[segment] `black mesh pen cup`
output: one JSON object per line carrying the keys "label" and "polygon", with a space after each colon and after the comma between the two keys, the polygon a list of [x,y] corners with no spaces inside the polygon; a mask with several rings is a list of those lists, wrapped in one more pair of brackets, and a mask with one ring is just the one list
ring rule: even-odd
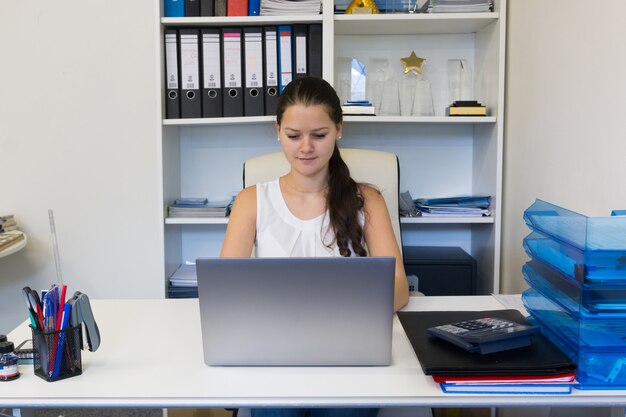
{"label": "black mesh pen cup", "polygon": [[50,382],[76,376],[82,373],[81,351],[82,339],[82,329],[80,325],[76,327],[70,327],[64,330],[56,331],[44,331],[31,327],[33,338],[34,360],[34,373],[38,376]]}

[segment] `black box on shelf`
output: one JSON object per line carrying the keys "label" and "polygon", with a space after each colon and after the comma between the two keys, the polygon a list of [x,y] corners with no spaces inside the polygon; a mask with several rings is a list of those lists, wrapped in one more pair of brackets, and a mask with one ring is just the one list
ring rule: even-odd
{"label": "black box on shelf", "polygon": [[426,295],[432,296],[455,295],[476,295],[476,260],[459,247],[403,246],[405,271],[407,275],[416,275],[419,280],[418,290]]}

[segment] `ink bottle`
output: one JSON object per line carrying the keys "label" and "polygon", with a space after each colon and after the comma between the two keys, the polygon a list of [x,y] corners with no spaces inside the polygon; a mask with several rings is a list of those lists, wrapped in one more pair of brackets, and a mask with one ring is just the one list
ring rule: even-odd
{"label": "ink bottle", "polygon": [[18,367],[18,358],[14,351],[14,346],[13,342],[3,341],[5,342],[0,342],[0,381],[9,381],[15,379],[17,379],[20,375]]}

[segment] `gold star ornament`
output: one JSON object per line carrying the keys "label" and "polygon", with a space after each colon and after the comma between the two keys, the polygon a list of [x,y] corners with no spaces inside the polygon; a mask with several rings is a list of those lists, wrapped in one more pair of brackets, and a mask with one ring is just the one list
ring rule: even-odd
{"label": "gold star ornament", "polygon": [[364,12],[374,14],[378,14],[379,10],[374,0],[352,0],[348,7],[344,13],[347,14],[356,14],[357,12],[364,13]]}
{"label": "gold star ornament", "polygon": [[406,74],[412,71],[417,74],[422,74],[422,66],[426,59],[417,56],[413,50],[409,56],[399,60],[405,65],[404,73]]}

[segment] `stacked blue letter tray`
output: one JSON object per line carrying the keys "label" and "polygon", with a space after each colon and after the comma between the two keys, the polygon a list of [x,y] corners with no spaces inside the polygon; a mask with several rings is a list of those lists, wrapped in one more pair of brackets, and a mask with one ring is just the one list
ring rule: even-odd
{"label": "stacked blue letter tray", "polygon": [[580,389],[626,389],[626,217],[619,216],[590,218],[537,199],[524,213],[524,219],[533,232],[524,239],[523,245],[531,260],[525,264],[522,270],[525,279],[531,288],[523,293],[522,297],[525,305],[535,320],[541,325],[543,333],[559,346],[577,365],[577,378]]}

